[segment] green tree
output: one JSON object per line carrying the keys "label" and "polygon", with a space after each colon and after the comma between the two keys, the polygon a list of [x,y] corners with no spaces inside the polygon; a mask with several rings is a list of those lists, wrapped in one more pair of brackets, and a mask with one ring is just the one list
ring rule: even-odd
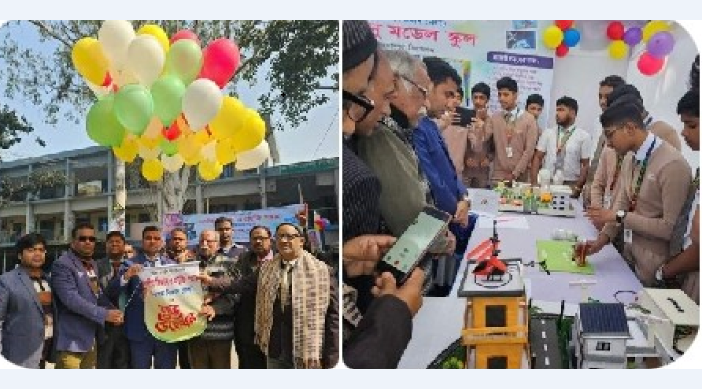
{"label": "green tree", "polygon": [[[260,113],[280,120],[274,120],[267,136],[273,128],[282,129],[284,123],[293,128],[305,121],[310,110],[329,101],[330,95],[319,91],[338,89],[338,50],[339,34],[337,21],[199,21],[143,20],[131,22],[136,30],[144,24],[158,24],[169,36],[183,28],[196,32],[204,48],[212,40],[225,37],[237,42],[243,58],[236,75],[225,88],[225,92],[236,95],[236,89],[254,85],[264,80],[270,83],[270,90],[258,97]],[[6,31],[0,50],[0,56],[6,63],[0,70],[0,78],[6,79],[4,94],[11,98],[19,96],[42,109],[47,124],[56,124],[60,118],[79,122],[95,99],[91,91],[72,66],[71,49],[77,40],[86,36],[96,37],[102,21],[49,21],[30,20],[9,23],[39,32],[41,46],[28,47]],[[154,185],[163,201],[165,212],[181,211],[192,168],[186,167],[177,173],[166,173],[161,182]],[[118,176],[124,177],[124,166],[118,166]],[[116,184],[118,192],[123,188],[118,179]]]}
{"label": "green tree", "polygon": [[[0,109],[0,161],[2,161],[2,150],[8,149],[22,140],[22,137],[33,132],[34,128],[30,125],[24,117],[18,114],[7,106],[3,105]],[[36,136],[35,141],[42,146],[45,146],[45,142]]]}

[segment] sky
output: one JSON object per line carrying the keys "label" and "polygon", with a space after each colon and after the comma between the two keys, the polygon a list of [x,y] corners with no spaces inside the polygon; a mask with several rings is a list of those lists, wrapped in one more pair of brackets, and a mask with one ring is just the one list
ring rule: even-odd
{"label": "sky", "polygon": [[[316,107],[307,114],[307,121],[296,128],[284,124],[285,131],[276,131],[275,135],[279,151],[281,165],[327,157],[338,157],[339,151],[338,92],[321,92],[329,94],[330,101],[324,105]],[[30,157],[35,157],[62,151],[78,149],[97,145],[87,137],[85,129],[85,113],[81,114],[82,119],[79,124],[62,119],[55,125],[46,124],[41,109],[25,102],[19,95],[11,100],[2,95],[2,104],[6,104],[25,117],[35,129],[33,135],[27,136],[18,144],[7,150],[3,150],[3,160],[8,161]],[[54,46],[50,43],[41,43],[35,29],[23,21],[18,26],[0,26],[0,36],[5,36],[6,31],[24,47],[51,52]],[[258,108],[258,96],[264,93],[271,85],[265,79],[265,71],[262,67],[260,81],[251,87],[245,81],[239,84],[237,90],[240,98],[245,105],[254,109]],[[39,146],[34,140],[35,135],[46,141],[46,147]],[[0,66],[5,66],[4,60],[0,59]],[[0,76],[0,82],[5,83],[6,79]]]}

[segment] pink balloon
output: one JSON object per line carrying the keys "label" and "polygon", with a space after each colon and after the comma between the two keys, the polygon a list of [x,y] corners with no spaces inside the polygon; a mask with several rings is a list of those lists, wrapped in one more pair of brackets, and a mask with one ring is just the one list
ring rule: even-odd
{"label": "pink balloon", "polygon": [[653,56],[648,52],[644,52],[638,59],[637,66],[641,73],[647,76],[651,76],[659,72],[662,68],[665,62],[664,58],[657,58]]}
{"label": "pink balloon", "polygon": [[200,43],[198,37],[195,33],[189,30],[181,30],[174,34],[171,38],[170,43],[172,44],[177,41],[183,39],[187,39],[195,41],[199,46]]}
{"label": "pink balloon", "polygon": [[240,62],[240,55],[238,46],[233,42],[225,38],[220,38],[210,43],[203,53],[203,66],[199,77],[209,79],[216,83],[220,88],[224,88],[229,81],[234,75]]}

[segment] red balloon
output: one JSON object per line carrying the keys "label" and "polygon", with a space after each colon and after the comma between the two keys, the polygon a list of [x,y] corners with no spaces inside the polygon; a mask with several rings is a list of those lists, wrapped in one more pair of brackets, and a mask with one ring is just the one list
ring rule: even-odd
{"label": "red balloon", "polygon": [[193,32],[189,30],[180,30],[171,37],[170,43],[172,44],[177,41],[183,39],[187,39],[195,41],[199,46],[200,42],[197,35]]}
{"label": "red balloon", "polygon": [[174,121],[171,126],[163,128],[162,133],[164,137],[165,138],[170,141],[172,141],[176,139],[181,135],[181,131],[178,125],[177,126],[177,121]]}
{"label": "red balloon", "polygon": [[233,42],[225,38],[220,38],[210,43],[203,53],[203,65],[199,77],[209,79],[216,83],[220,88],[224,88],[229,81],[234,75],[240,62],[240,55],[238,46]]}
{"label": "red balloon", "polygon": [[564,31],[571,27],[573,25],[574,21],[575,20],[556,20],[555,23],[557,27]]}
{"label": "red balloon", "polygon": [[638,59],[637,66],[641,73],[647,76],[651,76],[659,72],[662,68],[665,62],[665,58],[657,58],[653,56],[648,52],[644,52]]}
{"label": "red balloon", "polygon": [[569,50],[569,47],[563,43],[557,47],[555,52],[556,52],[557,57],[564,57],[568,54]]}
{"label": "red balloon", "polygon": [[610,23],[607,28],[607,36],[612,40],[622,40],[624,35],[625,31],[624,25],[620,22],[619,21],[615,21]]}
{"label": "red balloon", "polygon": [[111,76],[109,72],[107,72],[103,82],[101,85],[102,87],[106,87],[110,85],[113,81]]}

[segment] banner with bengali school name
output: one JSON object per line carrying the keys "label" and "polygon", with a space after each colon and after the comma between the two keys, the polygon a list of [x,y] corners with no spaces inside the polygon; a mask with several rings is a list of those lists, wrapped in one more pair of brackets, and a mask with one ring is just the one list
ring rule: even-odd
{"label": "banner with bengali school name", "polygon": [[524,20],[484,21],[406,20],[370,20],[370,25],[382,48],[388,50],[403,50],[420,57],[434,56],[444,59],[456,69],[463,80],[462,86],[467,97],[472,86],[479,82],[486,82],[492,90],[489,108],[492,113],[500,108],[495,84],[500,77],[509,76],[516,80],[519,87],[518,106],[523,109],[529,94],[539,93],[545,100],[544,110],[539,121],[543,129],[548,121],[553,76],[554,52],[543,46],[541,36],[544,29],[553,23],[550,21]]}
{"label": "banner with bengali school name", "polygon": [[276,227],[283,222],[297,224],[298,222],[295,215],[305,207],[299,203],[281,207],[272,207],[264,209],[230,212],[206,214],[182,215],[182,227],[186,230],[189,245],[194,245],[198,244],[199,234],[206,229],[214,229],[214,223],[217,218],[222,216],[231,218],[233,221],[233,241],[240,243],[248,243],[250,229],[258,225],[267,226],[273,234]]}
{"label": "banner with bengali school name", "polygon": [[201,283],[197,278],[199,271],[199,262],[192,262],[178,265],[144,268],[139,276],[146,290],[144,301],[144,318],[147,329],[155,338],[169,343],[182,341],[201,335],[205,329],[207,324],[207,318],[198,314],[203,304],[204,295]]}

